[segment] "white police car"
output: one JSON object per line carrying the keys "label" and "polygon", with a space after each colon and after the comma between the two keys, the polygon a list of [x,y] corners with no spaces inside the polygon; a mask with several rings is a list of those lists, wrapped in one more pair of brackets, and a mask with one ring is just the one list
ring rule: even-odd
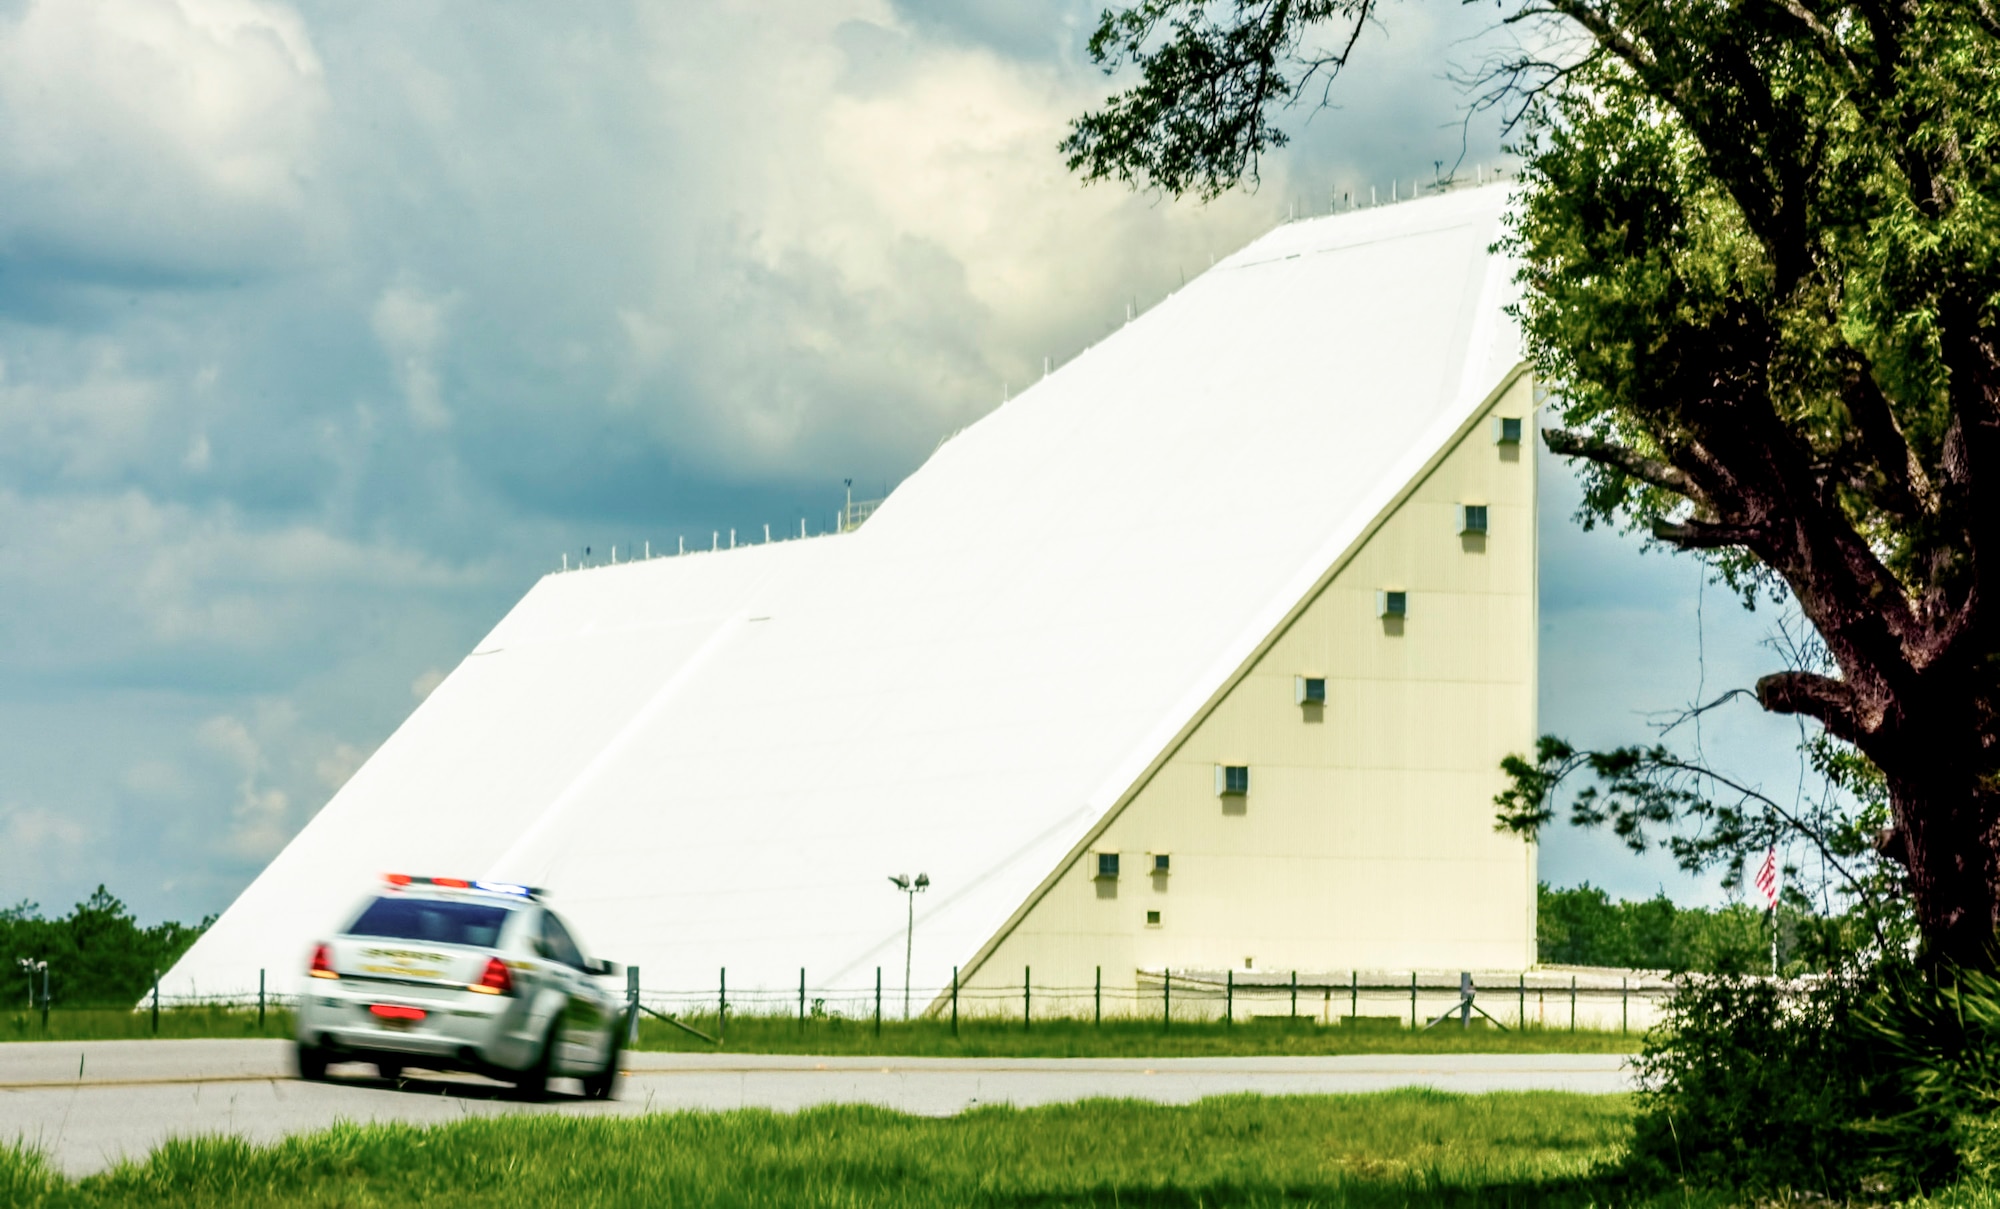
{"label": "white police car", "polygon": [[314,947],[297,1017],[298,1073],[308,1080],[324,1079],[329,1062],[369,1061],[388,1079],[399,1078],[404,1068],[467,1070],[512,1082],[528,1098],[544,1097],[550,1077],[577,1077],[589,1098],[613,1098],[627,1025],[623,997],[598,981],[620,972],[616,964],[587,958],[565,923],[526,886],[395,874],[337,936]]}

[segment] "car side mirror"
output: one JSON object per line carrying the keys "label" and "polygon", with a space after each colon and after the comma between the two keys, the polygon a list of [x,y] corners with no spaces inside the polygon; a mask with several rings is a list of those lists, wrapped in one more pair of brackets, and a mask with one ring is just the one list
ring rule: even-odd
{"label": "car side mirror", "polygon": [[622,968],[618,963],[600,959],[586,959],[584,972],[593,976],[616,976],[622,972]]}

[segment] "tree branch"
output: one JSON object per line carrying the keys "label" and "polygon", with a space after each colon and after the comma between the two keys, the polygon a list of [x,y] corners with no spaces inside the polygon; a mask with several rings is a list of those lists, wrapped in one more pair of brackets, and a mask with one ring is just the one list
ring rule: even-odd
{"label": "tree branch", "polygon": [[1879,710],[1872,710],[1869,717],[1859,716],[1860,700],[1850,684],[1842,680],[1804,671],[1787,671],[1764,676],[1756,683],[1756,695],[1761,706],[1769,712],[1807,716],[1817,720],[1838,738],[1857,743],[1880,721]]}
{"label": "tree branch", "polygon": [[1655,521],[1651,527],[1652,534],[1656,539],[1684,550],[1715,549],[1733,547],[1751,547],[1767,536],[1767,532],[1762,526],[1691,520],[1684,522]]}
{"label": "tree branch", "polygon": [[1541,432],[1550,449],[1562,456],[1580,458],[1611,467],[1649,484],[1690,499],[1701,498],[1698,490],[1686,474],[1665,462],[1649,457],[1627,447],[1585,433],[1548,427]]}

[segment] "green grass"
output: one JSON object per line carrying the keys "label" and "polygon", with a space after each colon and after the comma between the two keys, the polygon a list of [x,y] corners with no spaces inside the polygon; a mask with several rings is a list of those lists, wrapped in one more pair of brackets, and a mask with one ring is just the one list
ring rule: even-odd
{"label": "green grass", "polygon": [[[1422,1033],[1397,1025],[1355,1028],[1312,1024],[1177,1022],[1164,1032],[1157,1020],[1110,1019],[1099,1026],[1085,1020],[1045,1019],[1024,1030],[1019,1020],[962,1020],[956,1037],[947,1020],[885,1021],[878,1036],[872,1022],[823,1017],[802,1028],[793,1017],[730,1015],[722,1052],[935,1057],[1167,1057],[1403,1053],[1636,1053],[1641,1037],[1593,1030],[1460,1028],[1447,1025]],[[109,1009],[52,1010],[46,1031],[38,1015],[17,1011],[0,1016],[0,1041],[143,1039],[155,1036],[150,1012]],[[159,1038],[292,1037],[292,1013],[279,1007],[269,1010],[260,1031],[255,1009],[169,1008],[159,1013]],[[717,1047],[656,1019],[643,1018],[638,1049],[717,1053]],[[713,1037],[717,1020],[712,1012],[681,1018]]]}
{"label": "green grass", "polygon": [[0,1041],[59,1041],[168,1038],[292,1037],[292,1013],[280,1008],[269,1009],[261,1031],[256,1010],[199,1007],[161,1010],[157,1035],[153,1032],[152,1013],[115,1008],[51,1010],[45,1029],[40,1014],[16,1010],[0,1016]]}
{"label": "green grass", "polygon": [[0,1149],[0,1189],[21,1206],[176,1205],[412,1206],[416,1205],[911,1206],[1454,1206],[1719,1205],[1723,1200],[1634,1194],[1607,1173],[1628,1135],[1631,1106],[1625,1097],[1532,1093],[1461,1096],[1407,1091],[1368,1095],[1288,1098],[1224,1097],[1180,1108],[1111,1100],[1031,1109],[985,1108],[941,1120],[858,1106],[819,1108],[791,1116],[759,1111],[591,1119],[549,1114],[470,1119],[441,1127],[345,1126],[263,1147],[217,1138],[169,1143],[145,1161],[72,1183],[53,1176],[32,1155]]}
{"label": "green grass", "polygon": [[[1598,1031],[1463,1029],[1448,1025],[1424,1032],[1400,1026],[1358,1028],[1299,1023],[1178,1022],[1165,1031],[1158,1020],[1113,1019],[1096,1026],[1088,1020],[1048,1019],[1024,1029],[1019,1020],[961,1020],[956,1037],[948,1020],[884,1021],[879,1036],[872,1022],[819,1018],[802,1027],[796,1018],[730,1015],[723,1038],[727,1052],[944,1057],[1050,1057],[1054,1058],[1309,1055],[1369,1053],[1636,1053],[1641,1036]],[[714,1053],[717,1048],[660,1020],[643,1019],[638,1049]],[[713,1037],[716,1033],[716,1016],[713,1012],[681,1018]]]}

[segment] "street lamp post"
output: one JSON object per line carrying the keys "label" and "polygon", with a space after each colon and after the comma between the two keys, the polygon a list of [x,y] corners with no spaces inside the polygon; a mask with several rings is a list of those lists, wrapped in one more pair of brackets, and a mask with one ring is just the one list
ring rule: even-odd
{"label": "street lamp post", "polygon": [[43,1024],[46,1028],[49,993],[48,961],[23,958],[19,958],[16,963],[25,971],[28,988],[28,1011],[33,1012],[35,1005],[35,976],[38,971],[42,977]]}
{"label": "street lamp post", "polygon": [[914,898],[915,894],[926,890],[930,883],[927,874],[919,873],[913,880],[906,874],[891,875],[889,879],[899,890],[905,893],[908,907],[906,926],[906,957],[904,995],[904,1017],[906,1021],[910,1018],[911,1002],[911,977],[913,948]]}

